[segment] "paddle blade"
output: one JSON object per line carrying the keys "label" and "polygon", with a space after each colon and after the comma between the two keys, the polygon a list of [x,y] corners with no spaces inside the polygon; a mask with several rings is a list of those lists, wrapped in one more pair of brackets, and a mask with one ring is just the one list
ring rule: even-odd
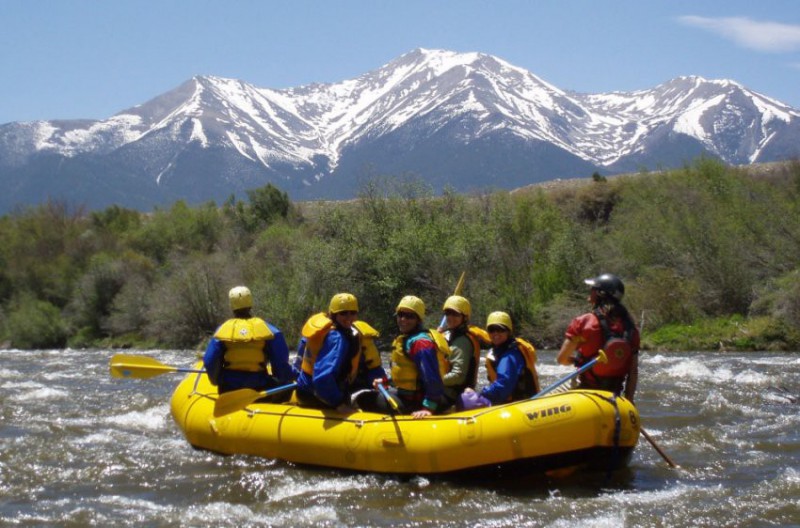
{"label": "paddle blade", "polygon": [[260,392],[252,389],[246,388],[223,393],[219,395],[215,405],[213,413],[215,417],[223,416],[243,409],[258,399],[266,395],[265,391]]}
{"label": "paddle blade", "polygon": [[461,295],[463,288],[465,280],[465,277],[466,271],[462,271],[462,273],[458,281],[454,291],[454,295]]}
{"label": "paddle blade", "polygon": [[145,356],[141,356],[122,354],[115,354],[110,361],[110,370],[112,377],[121,378],[130,378],[145,379],[153,377],[169,372],[176,372],[178,368],[166,365],[155,359]]}

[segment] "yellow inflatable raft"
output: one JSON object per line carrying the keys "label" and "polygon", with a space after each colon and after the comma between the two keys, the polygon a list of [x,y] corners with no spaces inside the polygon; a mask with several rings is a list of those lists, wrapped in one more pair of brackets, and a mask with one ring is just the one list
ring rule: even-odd
{"label": "yellow inflatable raft", "polygon": [[204,374],[189,374],[177,387],[171,399],[172,415],[193,447],[224,454],[246,454],[303,464],[361,471],[397,474],[459,474],[510,469],[514,472],[545,471],[589,465],[601,469],[615,469],[626,465],[639,437],[640,424],[637,410],[629,401],[606,392],[577,390],[499,406],[415,420],[408,417],[359,412],[346,416],[333,411],[302,408],[292,404],[253,403],[243,409],[221,417],[213,416],[217,393]]}

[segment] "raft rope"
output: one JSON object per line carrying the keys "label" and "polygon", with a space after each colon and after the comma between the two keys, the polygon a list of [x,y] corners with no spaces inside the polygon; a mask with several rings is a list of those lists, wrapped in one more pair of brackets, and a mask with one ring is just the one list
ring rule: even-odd
{"label": "raft rope", "polygon": [[621,417],[617,401],[617,395],[615,394],[610,398],[598,395],[595,396],[613,405],[615,413],[615,424],[613,436],[613,446],[612,455],[608,469],[606,478],[610,480],[612,472],[617,465],[619,461],[621,451],[620,448],[621,422]]}

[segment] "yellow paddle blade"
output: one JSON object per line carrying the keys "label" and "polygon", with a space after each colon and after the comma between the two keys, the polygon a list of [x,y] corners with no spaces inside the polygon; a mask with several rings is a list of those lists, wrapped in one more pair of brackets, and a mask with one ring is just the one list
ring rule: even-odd
{"label": "yellow paddle blade", "polygon": [[607,356],[604,350],[600,349],[596,357],[598,363],[606,364],[608,361]]}
{"label": "yellow paddle blade", "polygon": [[454,295],[461,295],[463,288],[465,280],[465,271],[462,271],[462,273],[458,281],[454,291]]}
{"label": "yellow paddle blade", "polygon": [[176,372],[178,368],[166,365],[151,357],[122,354],[117,354],[112,357],[110,361],[110,369],[112,377],[121,378],[135,378],[144,379],[160,375],[169,372]]}
{"label": "yellow paddle blade", "polygon": [[258,399],[266,395],[266,391],[258,391],[246,388],[223,393],[219,395],[215,405],[213,413],[215,417],[223,416],[237,411],[243,409]]}

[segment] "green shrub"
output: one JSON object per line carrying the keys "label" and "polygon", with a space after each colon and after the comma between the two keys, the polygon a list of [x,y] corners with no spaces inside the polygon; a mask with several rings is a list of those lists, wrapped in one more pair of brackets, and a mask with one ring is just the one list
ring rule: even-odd
{"label": "green shrub", "polygon": [[65,323],[62,319],[60,310],[51,303],[34,298],[31,294],[23,294],[13,302],[5,318],[5,335],[12,347],[24,349],[61,348],[66,344],[68,332]]}

